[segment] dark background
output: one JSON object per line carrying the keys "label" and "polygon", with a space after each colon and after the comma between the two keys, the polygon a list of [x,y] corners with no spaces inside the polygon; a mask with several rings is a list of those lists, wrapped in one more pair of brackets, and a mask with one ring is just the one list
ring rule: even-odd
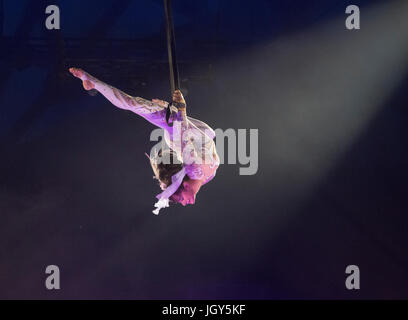
{"label": "dark background", "polygon": [[[190,115],[204,121],[214,128],[259,129],[259,170],[255,176],[239,176],[239,165],[225,164],[220,167],[214,180],[202,189],[194,206],[173,205],[156,216],[151,213],[156,194],[160,191],[144,154],[155,144],[148,139],[153,126],[134,114],[115,108],[99,94],[91,97],[67,71],[70,66],[80,67],[104,81],[136,96],[167,99],[170,94],[162,1],[22,1],[2,0],[1,4],[0,101],[0,298],[185,299],[316,299],[408,298],[407,171],[408,8],[406,1],[352,1],[361,8],[361,30],[348,31],[344,24],[347,1],[231,1],[172,1],[180,72]],[[361,290],[348,291],[345,287],[345,267],[351,264],[359,265],[361,273]],[[58,265],[61,271],[61,290],[48,291],[44,286],[46,265]],[[45,7],[56,3],[61,11],[61,30],[46,30],[45,25]]]}

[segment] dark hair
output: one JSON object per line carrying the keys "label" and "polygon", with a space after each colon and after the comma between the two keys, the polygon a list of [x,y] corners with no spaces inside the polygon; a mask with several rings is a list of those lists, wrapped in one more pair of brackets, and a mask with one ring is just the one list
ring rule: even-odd
{"label": "dark hair", "polygon": [[178,172],[183,169],[183,164],[178,161],[176,154],[173,150],[169,149],[161,150],[153,157],[150,157],[150,162],[154,173],[154,177],[162,183],[167,187],[172,183],[172,176]]}

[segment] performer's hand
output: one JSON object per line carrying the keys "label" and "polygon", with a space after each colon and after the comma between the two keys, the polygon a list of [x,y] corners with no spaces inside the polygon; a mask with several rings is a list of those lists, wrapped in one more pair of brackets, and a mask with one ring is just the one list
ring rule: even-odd
{"label": "performer's hand", "polygon": [[74,76],[82,80],[83,84],[83,86],[85,89],[86,90],[90,90],[95,88],[95,85],[89,80],[88,79],[87,73],[81,69],[72,67],[68,69]]}
{"label": "performer's hand", "polygon": [[182,94],[180,90],[175,90],[173,94],[173,102],[185,104],[183,105],[186,105],[186,103]]}

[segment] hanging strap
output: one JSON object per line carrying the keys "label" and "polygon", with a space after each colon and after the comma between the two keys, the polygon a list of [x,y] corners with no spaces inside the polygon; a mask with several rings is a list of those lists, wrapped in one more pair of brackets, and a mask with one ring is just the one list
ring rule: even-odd
{"label": "hanging strap", "polygon": [[[171,98],[174,91],[180,88],[180,84],[179,77],[176,55],[175,39],[173,19],[172,15],[171,6],[171,0],[164,0],[165,15],[166,21],[166,26],[167,44],[169,64],[170,78],[171,94]],[[168,106],[166,112],[166,120],[167,124],[171,126],[169,122],[171,111],[170,105],[171,107],[172,102]]]}

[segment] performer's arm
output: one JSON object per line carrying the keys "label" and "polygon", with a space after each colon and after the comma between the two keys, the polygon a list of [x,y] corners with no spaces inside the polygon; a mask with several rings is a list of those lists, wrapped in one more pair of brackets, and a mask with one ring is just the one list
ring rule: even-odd
{"label": "performer's arm", "polygon": [[187,123],[186,104],[186,103],[182,94],[180,90],[175,90],[173,94],[173,102],[177,104],[176,105],[178,109],[181,113],[183,119],[183,123]]}
{"label": "performer's arm", "polygon": [[[75,68],[70,68],[70,72],[76,77],[82,79],[84,88],[87,90],[95,89],[107,98],[111,103],[117,107],[125,110],[129,110],[145,118],[152,123],[161,127],[165,125],[164,113],[163,113],[166,106],[162,103],[157,103],[138,97],[133,97],[99,80],[82,70]],[[159,112],[161,111],[163,115]]]}

